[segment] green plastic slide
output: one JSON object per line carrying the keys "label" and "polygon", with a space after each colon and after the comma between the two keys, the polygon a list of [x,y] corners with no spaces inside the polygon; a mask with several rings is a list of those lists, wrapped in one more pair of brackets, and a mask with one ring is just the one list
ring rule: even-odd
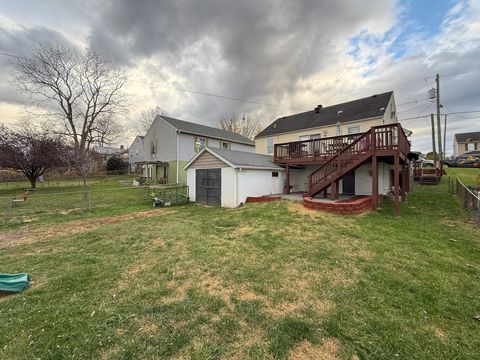
{"label": "green plastic slide", "polygon": [[30,277],[27,273],[11,274],[6,274],[0,273],[0,292],[21,292],[28,288],[29,284]]}

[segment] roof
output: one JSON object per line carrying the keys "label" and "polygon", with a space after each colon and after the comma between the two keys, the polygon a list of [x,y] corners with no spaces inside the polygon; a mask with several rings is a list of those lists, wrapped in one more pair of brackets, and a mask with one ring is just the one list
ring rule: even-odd
{"label": "roof", "polygon": [[273,156],[249,152],[229,150],[209,147],[207,147],[197,154],[186,164],[184,168],[187,169],[190,165],[194,163],[196,159],[200,157],[204,152],[208,152],[215,156],[230,166],[236,168],[270,169],[277,170],[283,170],[283,168],[275,164]]}
{"label": "roof", "polygon": [[[277,119],[256,136],[261,137],[268,136],[280,133],[290,132],[336,124],[338,122],[342,123],[376,117],[380,117],[384,115],[387,106],[393,94],[393,90],[385,93],[326,107],[319,108],[318,114],[314,109],[304,112],[283,117]],[[338,114],[341,110],[341,115]]]}
{"label": "roof", "polygon": [[110,147],[94,146],[93,149],[97,154],[104,155],[111,155],[120,154],[125,152],[129,150],[128,149],[122,148]]}
{"label": "roof", "polygon": [[458,142],[477,141],[480,141],[480,131],[475,132],[463,133],[455,134],[456,141]]}
{"label": "roof", "polygon": [[254,146],[254,142],[246,137],[239,134],[224,130],[213,127],[203,125],[186,121],[173,118],[161,115],[160,117],[172,126],[181,132],[196,135],[200,135],[208,137],[240,143]]}

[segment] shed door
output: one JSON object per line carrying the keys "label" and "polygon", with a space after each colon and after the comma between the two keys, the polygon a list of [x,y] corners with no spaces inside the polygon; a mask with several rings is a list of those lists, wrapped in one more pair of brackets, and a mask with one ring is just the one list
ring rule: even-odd
{"label": "shed door", "polygon": [[196,169],[196,202],[202,204],[206,205],[221,206],[221,169]]}

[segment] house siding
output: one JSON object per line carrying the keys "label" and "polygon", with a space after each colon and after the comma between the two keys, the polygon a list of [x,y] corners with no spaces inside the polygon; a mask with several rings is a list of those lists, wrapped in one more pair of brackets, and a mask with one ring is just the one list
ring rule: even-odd
{"label": "house siding", "polygon": [[[283,193],[283,186],[285,178],[284,170],[278,171],[278,177],[272,177],[272,171],[264,170],[242,170],[236,169],[238,188],[237,195],[238,193],[237,205],[245,202],[247,197],[250,196],[254,197],[257,196],[277,194]],[[255,183],[255,187],[251,185]]]}
{"label": "house siding", "polygon": [[144,157],[144,154],[143,141],[141,137],[137,136],[132,143],[129,148],[128,157],[129,167],[130,171],[136,170],[135,169],[135,163],[140,162],[138,161],[143,161]]}
{"label": "house siding", "polygon": [[237,189],[237,181],[235,169],[230,167],[225,167],[221,169],[221,207],[227,207],[232,208],[238,205],[236,198],[237,192],[236,187]]}
{"label": "house siding", "polygon": [[[177,134],[174,128],[159,117],[157,117],[148,131],[144,138],[143,145],[144,160],[148,161],[152,161],[156,160],[161,161],[165,161],[175,160],[176,158]],[[155,143],[155,154],[151,154],[151,144]]]}

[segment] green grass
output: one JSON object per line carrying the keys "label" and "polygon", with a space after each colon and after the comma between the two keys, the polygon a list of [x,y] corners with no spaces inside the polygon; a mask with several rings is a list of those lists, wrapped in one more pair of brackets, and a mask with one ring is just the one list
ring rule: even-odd
{"label": "green grass", "polygon": [[480,187],[480,169],[466,168],[447,168],[446,170],[447,172],[447,176],[452,177],[458,177],[465,185],[470,186]]}
{"label": "green grass", "polygon": [[[103,358],[107,359],[166,358],[214,359],[221,358],[256,359],[289,357],[350,359],[355,355],[362,359],[480,359],[480,322],[473,317],[480,315],[480,233],[443,184],[439,186],[417,186],[402,206],[400,217],[394,217],[391,203],[383,201],[379,212],[358,216],[340,216],[305,210],[300,204],[284,201],[262,204],[251,204],[238,209],[207,208],[193,204],[165,209],[151,209],[149,201],[125,199],[121,192],[111,198],[112,208],[52,215],[27,215],[0,230],[0,272],[29,272],[33,280],[32,288],[21,294],[0,298],[0,358]],[[37,217],[26,224],[22,222],[29,216]]]}

